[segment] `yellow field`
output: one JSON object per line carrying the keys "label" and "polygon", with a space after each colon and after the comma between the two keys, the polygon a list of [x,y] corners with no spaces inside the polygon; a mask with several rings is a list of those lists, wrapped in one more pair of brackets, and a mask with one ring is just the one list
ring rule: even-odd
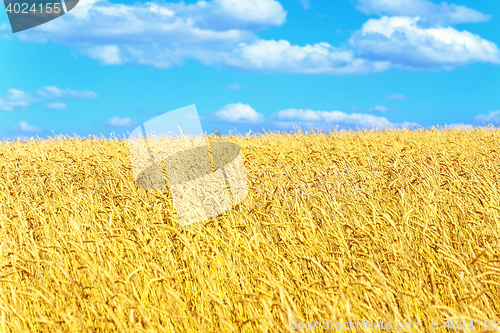
{"label": "yellow field", "polygon": [[[425,327],[412,331],[445,332],[445,319],[468,319],[465,332],[484,330],[486,319],[500,319],[500,131],[490,130],[431,130],[411,132],[405,130],[345,132],[326,134],[297,132],[293,135],[273,133],[256,136],[209,137],[213,141],[237,142],[243,152],[249,187],[248,197],[236,208],[210,220],[182,228],[177,225],[169,191],[137,189],[132,174],[125,140],[89,140],[76,137],[0,144],[0,330],[11,332],[287,332],[296,325],[325,320],[330,324],[360,320],[384,322],[423,322]],[[438,330],[428,328],[428,322],[438,320]],[[370,331],[369,326],[361,326],[357,331]],[[468,327],[472,318],[475,328]]]}

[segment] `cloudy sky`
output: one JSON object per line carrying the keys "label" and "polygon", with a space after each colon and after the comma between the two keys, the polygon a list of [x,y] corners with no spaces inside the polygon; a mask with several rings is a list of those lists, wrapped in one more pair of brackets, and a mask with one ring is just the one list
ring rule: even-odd
{"label": "cloudy sky", "polygon": [[223,132],[234,128],[239,132],[270,130],[290,131],[296,125],[302,128],[385,128],[391,126],[421,126],[493,123],[500,120],[500,2],[496,0],[443,2],[424,0],[226,0],[170,2],[162,1],[147,2],[94,0],[81,0],[72,11],[44,25],[13,34],[5,11],[0,11],[0,137],[51,136],[55,133],[86,135],[131,132],[136,126],[168,111],[195,104],[204,130],[211,133],[215,126]]}

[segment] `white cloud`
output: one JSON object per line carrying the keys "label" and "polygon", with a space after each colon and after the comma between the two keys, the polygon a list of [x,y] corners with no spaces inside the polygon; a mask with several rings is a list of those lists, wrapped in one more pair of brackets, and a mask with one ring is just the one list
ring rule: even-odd
{"label": "white cloud", "polygon": [[41,131],[39,127],[33,126],[29,124],[25,121],[22,121],[12,127],[11,128],[10,130],[14,132],[23,132],[28,133],[37,132]]}
{"label": "white cloud", "polygon": [[341,128],[372,128],[372,127],[381,129],[389,127],[392,124],[385,118],[367,114],[354,113],[349,114],[339,111],[318,111],[298,109],[291,108],[277,112],[271,117],[276,120],[275,123],[278,127],[285,128],[292,128],[294,124],[302,128],[306,127],[313,128],[315,127],[320,128],[332,128],[338,125]]}
{"label": "white cloud", "polygon": [[73,98],[90,99],[94,99],[98,97],[96,93],[92,91],[77,91],[69,88],[65,89],[61,89],[57,87],[53,86],[48,86],[38,90],[38,95],[45,98],[61,98],[68,97]]}
{"label": "white cloud", "polygon": [[489,20],[491,16],[469,8],[452,4],[452,6],[443,1],[439,5],[427,0],[358,0],[357,9],[367,14],[375,14],[380,16],[384,15],[393,16],[420,16],[422,19],[419,23],[428,27],[437,25],[465,23],[470,22],[483,22]]}
{"label": "white cloud", "polygon": [[390,68],[390,63],[385,61],[367,61],[363,59],[355,57],[352,51],[338,49],[327,43],[320,43],[302,46],[292,45],[286,40],[260,40],[252,44],[241,44],[234,50],[230,53],[220,53],[219,58],[211,63],[221,62],[227,67],[244,71],[270,73],[278,72],[287,73],[300,73],[305,74],[320,73],[343,74],[377,72],[386,70]]}
{"label": "white cloud", "polygon": [[107,65],[119,65],[131,63],[167,68],[176,65],[182,65],[185,58],[201,58],[207,61],[214,57],[213,53],[228,51],[240,42],[250,42],[259,39],[253,32],[275,25],[280,25],[285,21],[286,13],[279,2],[272,0],[216,0],[209,2],[200,1],[194,4],[164,2],[160,3],[147,2],[130,5],[118,4],[107,1],[88,0],[74,8],[70,14],[29,30],[31,34],[51,31],[44,36],[54,42],[79,48],[82,53]]}
{"label": "white cloud", "polygon": [[[88,0],[75,7],[70,14],[25,32],[62,44],[78,48],[85,55],[107,65],[137,64],[165,68],[184,64],[185,59],[194,59],[203,64],[245,72],[312,74],[316,73],[337,74],[359,74],[385,71],[394,68],[412,69],[441,68],[448,69],[474,62],[500,63],[500,56],[496,45],[466,31],[459,31],[444,25],[465,22],[479,22],[487,20],[489,16],[462,6],[449,5],[444,2],[438,5],[426,0],[358,0],[358,8],[366,13],[392,16],[369,20],[350,39],[351,48],[344,47],[338,48],[326,43],[294,45],[285,40],[261,40],[255,32],[284,24],[287,13],[277,0],[225,0],[199,1],[193,4],[166,2],[133,3],[129,5],[113,3],[106,0]],[[301,0],[305,9],[310,0]]]}
{"label": "white cloud", "polygon": [[409,100],[410,98],[405,96],[401,94],[393,94],[386,96],[385,99],[394,100]]}
{"label": "white cloud", "polygon": [[355,47],[360,56],[366,59],[389,61],[393,67],[408,68],[451,67],[464,65],[473,62],[488,62],[496,64],[500,64],[500,54],[496,45],[479,37],[479,36],[466,31],[459,31],[450,27],[431,28],[425,29],[418,27],[417,22],[421,19],[408,17],[383,17],[379,19],[370,19],[362,26],[361,30],[354,33],[350,40],[351,45]]}
{"label": "white cloud", "polygon": [[225,87],[228,89],[233,90],[238,90],[243,88],[243,86],[237,83],[231,83],[233,84],[229,84]]}
{"label": "white cloud", "polygon": [[300,2],[303,8],[306,10],[310,9],[310,0],[300,0]]}
{"label": "white cloud", "polygon": [[174,11],[170,10],[167,8],[159,6],[157,3],[151,3],[149,9],[152,12],[157,14],[161,16],[172,17],[175,15]]}
{"label": "white cloud", "polygon": [[278,1],[272,0],[215,0],[206,4],[205,8],[212,6],[213,15],[220,20],[227,20],[229,24],[229,28],[257,30],[274,25],[278,26],[284,23],[286,16],[286,12]]}
{"label": "white cloud", "polygon": [[500,110],[496,111],[491,111],[486,114],[480,114],[475,117],[475,120],[480,123],[482,124],[483,122],[487,125],[490,123],[495,123],[500,121]]}
{"label": "white cloud", "polygon": [[[127,5],[113,3],[106,0],[89,0],[81,3],[71,11],[71,15],[64,16],[33,29],[32,31],[51,31],[55,33],[46,36],[52,40],[70,44],[75,44],[92,41],[102,45],[108,44],[111,39],[124,43],[181,43],[185,45],[192,45],[209,42],[238,42],[253,35],[248,33],[283,24],[286,18],[286,12],[278,1],[272,0],[216,0],[208,2],[202,1],[192,4],[165,2],[150,2]],[[76,28],[72,32],[68,29],[60,30],[59,27]]]}
{"label": "white cloud", "polygon": [[85,50],[84,49],[84,53],[94,59],[99,61],[104,64],[109,65],[119,65],[125,62],[122,58],[120,54],[120,48],[115,45],[105,45],[103,46],[97,46],[91,47]]}
{"label": "white cloud", "polygon": [[45,109],[54,110],[66,109],[67,107],[66,103],[62,102],[52,102],[54,103],[49,103],[45,105]]}
{"label": "white cloud", "polygon": [[290,108],[285,110],[280,111],[275,114],[278,120],[286,120],[309,121],[322,121],[322,115],[327,114],[333,115],[334,113],[339,115],[344,113],[337,111],[328,112],[320,111],[315,111],[307,109],[308,110]]}
{"label": "white cloud", "polygon": [[35,101],[35,99],[31,97],[30,93],[15,89],[8,89],[6,95],[0,97],[0,110],[5,111],[12,111],[17,108],[24,108],[28,107],[30,103]]}
{"label": "white cloud", "polygon": [[233,104],[228,104],[218,111],[215,114],[219,120],[228,122],[239,123],[250,123],[255,124],[260,123],[264,120],[264,116],[253,109],[250,105],[246,104],[238,103]]}
{"label": "white cloud", "polygon": [[[78,91],[71,89],[61,89],[54,86],[49,86],[38,90],[36,93],[27,92],[16,89],[8,89],[7,92],[4,96],[0,96],[0,111],[12,111],[19,108],[23,108],[26,109],[31,103],[38,102],[42,102],[56,98],[66,98],[68,97],[90,99],[98,97],[96,93],[92,91]],[[51,102],[43,106],[47,109],[64,109],[68,106],[63,102]]]}
{"label": "white cloud", "polygon": [[114,4],[107,1],[89,0],[72,9],[72,15],[67,15],[30,30],[30,34],[51,30],[51,34],[44,34],[54,42],[76,47],[81,49],[82,53],[107,65],[120,65],[132,63],[166,68],[176,65],[182,65],[185,58],[193,58],[204,64],[224,67],[241,71],[261,72],[314,73],[331,73],[335,74],[376,72],[389,69],[389,62],[367,61],[355,58],[353,51],[337,49],[326,43],[305,46],[291,45],[288,41],[260,40],[254,32],[284,23],[286,17],[286,13],[279,2],[272,0],[217,0],[187,5],[183,3],[137,3],[133,5]]}
{"label": "white cloud", "polygon": [[137,126],[137,123],[129,118],[127,117],[123,118],[117,117],[114,117],[110,118],[104,122],[105,125],[113,127],[133,127]]}

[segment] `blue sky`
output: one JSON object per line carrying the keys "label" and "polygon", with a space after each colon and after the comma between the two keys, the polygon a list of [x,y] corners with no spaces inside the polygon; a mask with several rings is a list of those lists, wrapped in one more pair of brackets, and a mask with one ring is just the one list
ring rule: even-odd
{"label": "blue sky", "polygon": [[138,125],[156,116],[195,103],[204,130],[211,133],[216,125],[223,132],[234,128],[239,132],[270,130],[290,131],[296,125],[302,128],[384,128],[390,126],[421,126],[493,123],[500,120],[500,2],[495,0],[438,2],[423,0],[281,0],[226,0],[171,2],[158,1],[151,2],[80,0],[78,6],[64,16],[38,27],[13,34],[5,10],[0,12],[0,138],[41,136],[76,133],[81,136],[130,132]]}

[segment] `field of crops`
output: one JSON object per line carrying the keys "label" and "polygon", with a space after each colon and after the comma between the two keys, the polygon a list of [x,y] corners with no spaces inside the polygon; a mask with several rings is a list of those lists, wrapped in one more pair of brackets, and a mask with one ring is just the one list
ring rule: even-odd
{"label": "field of crops", "polygon": [[[346,322],[353,320],[426,323],[421,331],[443,332],[445,319],[474,319],[476,327],[459,331],[478,332],[477,320],[500,319],[500,131],[489,129],[432,129],[415,131],[402,130],[277,134],[220,137],[210,136],[208,140],[234,142],[242,149],[248,180],[248,196],[234,209],[206,221],[180,228],[169,191],[138,188],[134,183],[126,140],[104,140],[70,137],[0,143],[0,331],[19,332],[293,332],[292,322]],[[427,322],[438,320],[440,329],[429,330]],[[371,331],[364,327],[353,331]]]}

